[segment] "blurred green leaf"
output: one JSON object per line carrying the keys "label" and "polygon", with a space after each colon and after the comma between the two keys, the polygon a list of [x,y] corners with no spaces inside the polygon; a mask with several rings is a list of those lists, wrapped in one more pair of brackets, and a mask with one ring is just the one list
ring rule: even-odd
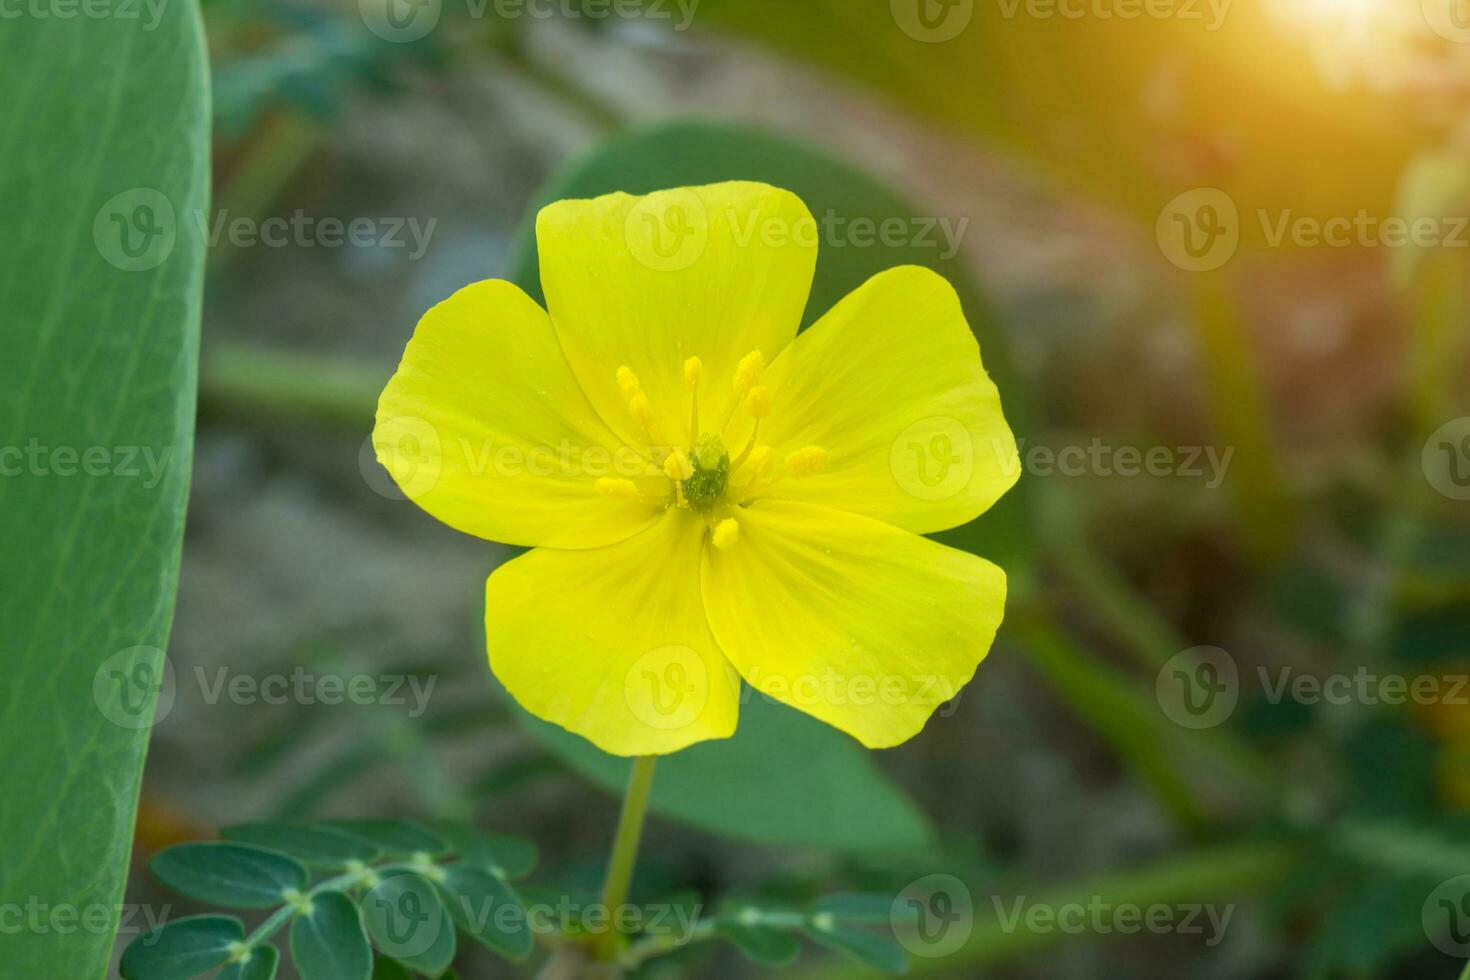
{"label": "blurred green leaf", "polygon": [[518,962],[529,955],[535,943],[526,910],[514,888],[502,878],[483,870],[461,864],[446,866],[444,880],[440,882],[452,918],[467,934],[493,951]]}
{"label": "blurred green leaf", "polygon": [[450,842],[462,861],[511,880],[523,878],[534,870],[538,859],[538,850],[533,842],[509,836],[483,833],[465,824],[446,822],[440,824],[438,829]]}
{"label": "blurred green leaf", "polygon": [[453,961],[456,950],[455,926],[438,891],[422,876],[409,872],[393,872],[384,875],[363,899],[363,916],[369,936],[380,951],[416,971],[432,977],[439,977]]}
{"label": "blurred green leaf", "polygon": [[442,855],[449,850],[449,845],[440,837],[422,825],[409,820],[376,820],[344,819],[326,821],[326,826],[343,831],[372,843],[386,856],[392,858],[409,858],[418,853],[426,853],[432,856]]}
{"label": "blurred green leaf", "polygon": [[233,962],[222,970],[216,980],[273,980],[277,973],[280,958],[278,949],[270,945],[261,945],[253,948],[248,960]]}
{"label": "blurred green leaf", "polygon": [[[804,715],[752,693],[742,706],[740,727],[734,738],[702,743],[661,760],[650,803],[653,811],[729,837],[782,846],[801,846],[857,852],[918,854],[933,844],[932,829],[923,815],[874,765],[868,753],[846,735]],[[621,792],[627,781],[630,761],[605,754],[582,738],[526,715],[525,723],[534,736],[578,772],[612,792]]]}
{"label": "blurred green leaf", "polygon": [[839,922],[854,925],[888,925],[892,919],[895,900],[893,896],[873,893],[839,893],[823,897],[813,902],[809,909],[811,915],[827,915]]}
{"label": "blurred green leaf", "polygon": [[380,854],[377,847],[367,840],[331,827],[301,823],[275,823],[261,822],[228,826],[220,830],[221,836],[228,840],[264,847],[283,853],[307,864],[324,868],[342,868],[352,861],[371,862]]}
{"label": "blurred green leaf", "polygon": [[902,947],[893,940],[867,930],[845,926],[821,917],[814,917],[804,933],[813,941],[839,951],[886,973],[895,974],[907,973],[909,968],[908,959]]}
{"label": "blurred green leaf", "polygon": [[169,847],[155,855],[148,866],[162,884],[184,895],[213,904],[243,908],[267,908],[284,904],[286,893],[305,889],[309,876],[307,870],[294,859],[278,852],[248,845],[224,843],[188,843]]}
{"label": "blurred green leaf", "polygon": [[762,965],[773,967],[786,965],[796,960],[800,953],[800,942],[795,936],[788,932],[754,922],[748,923],[737,916],[722,916],[716,920],[716,931],[740,950],[745,956]]}
{"label": "blurred green leaf", "polygon": [[[0,862],[0,895],[36,897],[49,904],[116,910],[122,901],[141,771],[158,693],[172,694],[163,659],[173,609],[191,456],[204,245],[192,217],[206,205],[209,167],[208,97],[203,37],[193,2],[162,4],[146,18],[10,16],[0,32],[0,87],[8,101],[0,154],[0,199],[6,201],[5,235],[0,235],[0,309],[4,310],[5,353],[0,358],[0,447],[37,447],[24,472],[0,481],[0,638],[6,677],[0,688],[0,748],[14,792],[0,810],[0,839],[27,842]],[[4,969],[17,976],[94,980],[107,970],[113,931],[92,929],[74,933],[28,930],[5,937]]]}
{"label": "blurred green leaf", "polygon": [[371,947],[364,929],[358,907],[345,894],[335,891],[327,891],[314,896],[310,912],[295,917],[290,928],[290,947],[293,960],[302,980],[369,980],[373,968]]}
{"label": "blurred green leaf", "polygon": [[234,917],[202,915],[177,920],[135,939],[125,951],[120,964],[120,973],[127,980],[186,980],[206,972],[226,962],[230,955],[232,945],[243,941],[245,934],[242,922]]}

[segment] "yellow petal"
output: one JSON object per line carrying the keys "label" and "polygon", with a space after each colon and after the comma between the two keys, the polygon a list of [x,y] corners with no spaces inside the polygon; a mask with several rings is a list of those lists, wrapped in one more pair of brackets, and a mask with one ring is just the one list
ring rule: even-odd
{"label": "yellow petal", "polygon": [[939,275],[919,267],[899,267],[877,275],[847,297],[795,341],[767,370],[763,382],[770,392],[770,411],[760,430],[761,442],[772,446],[777,460],[813,444],[825,450],[825,466],[797,480],[778,481],[767,495],[864,514],[922,534],[963,524],[983,512],[1016,482],[1020,472],[1015,439],[1003,416],[997,390],[982,367],[980,352],[952,287]]}
{"label": "yellow petal", "polygon": [[739,543],[727,550],[705,548],[701,583],[709,624],[722,650],[753,688],[847,732],[872,749],[897,745],[918,733],[935,710],[958,693],[987,653],[1003,615],[1006,590],[1005,572],[985,560],[866,517],[800,503],[764,499],[741,511]]}
{"label": "yellow petal", "polygon": [[512,283],[494,280],[469,285],[429,311],[418,325],[399,366],[380,398],[373,440],[377,456],[406,495],[438,519],[462,531],[489,539],[518,545],[593,548],[621,540],[652,524],[662,508],[653,503],[599,492],[599,481],[637,479],[654,493],[668,481],[609,430],[582,394],[559,348],[548,315]]}
{"label": "yellow petal", "polygon": [[739,680],[710,635],[699,594],[699,562],[705,523],[688,513],[674,508],[650,529],[629,540],[594,551],[570,552],[539,548],[500,567],[487,583],[486,626],[491,668],[512,695],[529,712],[586,738],[608,753],[626,756],[672,753],[699,741],[729,737],[737,726]]}
{"label": "yellow petal", "polygon": [[769,363],[795,336],[808,298],[817,254],[817,226],[803,203],[793,194],[760,183],[733,182],[635,197],[620,193],[589,200],[564,200],[542,209],[536,222],[541,276],[549,311],[572,368],[591,401],[616,432],[637,446],[647,441],[630,415],[615,374],[618,365],[627,365],[640,381],[667,438],[689,445],[691,393],[686,383],[685,360],[697,356],[701,364],[698,398],[703,431],[722,429],[735,406],[734,373],[742,358],[758,349]]}

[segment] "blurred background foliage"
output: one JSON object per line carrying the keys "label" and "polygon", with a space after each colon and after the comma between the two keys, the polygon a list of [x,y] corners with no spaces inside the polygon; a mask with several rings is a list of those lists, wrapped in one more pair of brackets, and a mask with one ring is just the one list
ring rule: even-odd
{"label": "blurred background foliage", "polygon": [[[428,710],[205,704],[190,683],[153,734],[130,901],[161,901],[140,867],[159,848],[241,819],[369,813],[478,821],[536,840],[558,886],[595,888],[615,810],[622,765],[522,717],[491,687],[477,626],[482,577],[508,553],[452,534],[398,499],[365,444],[375,398],[421,311],[467,281],[503,275],[537,291],[526,218],[544,199],[746,176],[798,190],[818,215],[964,219],[964,249],[825,248],[808,322],[873,271],[913,260],[956,281],[1023,447],[1209,447],[1232,456],[1222,478],[1029,471],[1002,507],[945,539],[997,558],[1015,590],[998,648],[970,688],[909,746],[875,755],[780,708],[756,707],[731,743],[696,748],[664,766],[636,893],[648,897],[696,888],[711,902],[754,892],[798,902],[838,886],[893,893],[928,871],[957,874],[975,894],[976,931],[955,958],[916,961],[918,974],[1038,977],[1450,977],[1464,965],[1427,944],[1420,911],[1436,884],[1470,871],[1470,708],[1274,703],[1257,679],[1279,672],[1457,677],[1470,672],[1470,526],[1465,503],[1435,492],[1420,462],[1429,434],[1469,411],[1464,251],[1273,247],[1252,215],[1466,214],[1470,48],[1425,31],[1417,0],[1235,0],[1216,29],[1191,20],[1034,17],[981,1],[964,31],[937,44],[910,35],[887,0],[701,0],[686,32],[674,17],[502,16],[446,0],[435,30],[406,44],[373,34],[371,5],[205,0],[216,112],[213,220],[294,215],[434,220],[427,249],[210,246],[201,377],[201,421],[172,662],[176,670],[406,672],[438,681]],[[1240,902],[1225,943],[1211,948],[1193,936],[1087,938],[1004,929],[991,899],[1022,895],[1039,902]],[[1219,270],[1182,273],[1155,242],[1155,220],[1176,195],[1202,186],[1224,190],[1242,213],[1240,252]],[[1174,723],[1156,693],[1175,655],[1201,644],[1229,650],[1242,678],[1239,707],[1224,724],[1196,731]],[[663,975],[731,975],[756,969],[713,947],[677,961]],[[811,976],[859,976],[861,968],[811,955]]]}

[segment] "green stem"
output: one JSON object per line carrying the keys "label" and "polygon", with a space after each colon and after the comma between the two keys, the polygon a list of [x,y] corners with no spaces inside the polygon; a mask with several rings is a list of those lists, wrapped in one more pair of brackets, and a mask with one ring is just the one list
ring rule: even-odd
{"label": "green stem", "polygon": [[[657,760],[657,756],[645,756],[635,759],[622,807],[618,826],[610,856],[608,870],[601,901],[604,908],[612,913],[626,902],[636,859]],[[599,935],[592,946],[599,959],[614,960],[619,950],[622,938],[616,931],[611,929]]]}

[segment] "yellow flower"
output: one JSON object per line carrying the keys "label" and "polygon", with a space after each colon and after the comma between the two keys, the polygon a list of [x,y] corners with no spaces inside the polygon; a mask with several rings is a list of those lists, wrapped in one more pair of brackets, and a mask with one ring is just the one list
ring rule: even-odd
{"label": "yellow flower", "polygon": [[438,519],[466,533],[536,549],[496,569],[487,583],[486,622],[491,667],[520,705],[618,755],[664,754],[736,731],[742,677],[753,688],[844,730],[874,749],[905,742],[973,676],[1003,616],[1006,576],[995,565],[920,536],[968,522],[998,499],[1019,477],[1016,446],[953,288],[930,270],[902,266],[874,276],[798,338],[817,259],[817,224],[797,196],[766,185],[740,182],[552,204],[538,215],[537,236],[547,313],[510,282],[488,281],[468,286],[424,315],[379,403],[374,439],[378,457],[408,496]]}

